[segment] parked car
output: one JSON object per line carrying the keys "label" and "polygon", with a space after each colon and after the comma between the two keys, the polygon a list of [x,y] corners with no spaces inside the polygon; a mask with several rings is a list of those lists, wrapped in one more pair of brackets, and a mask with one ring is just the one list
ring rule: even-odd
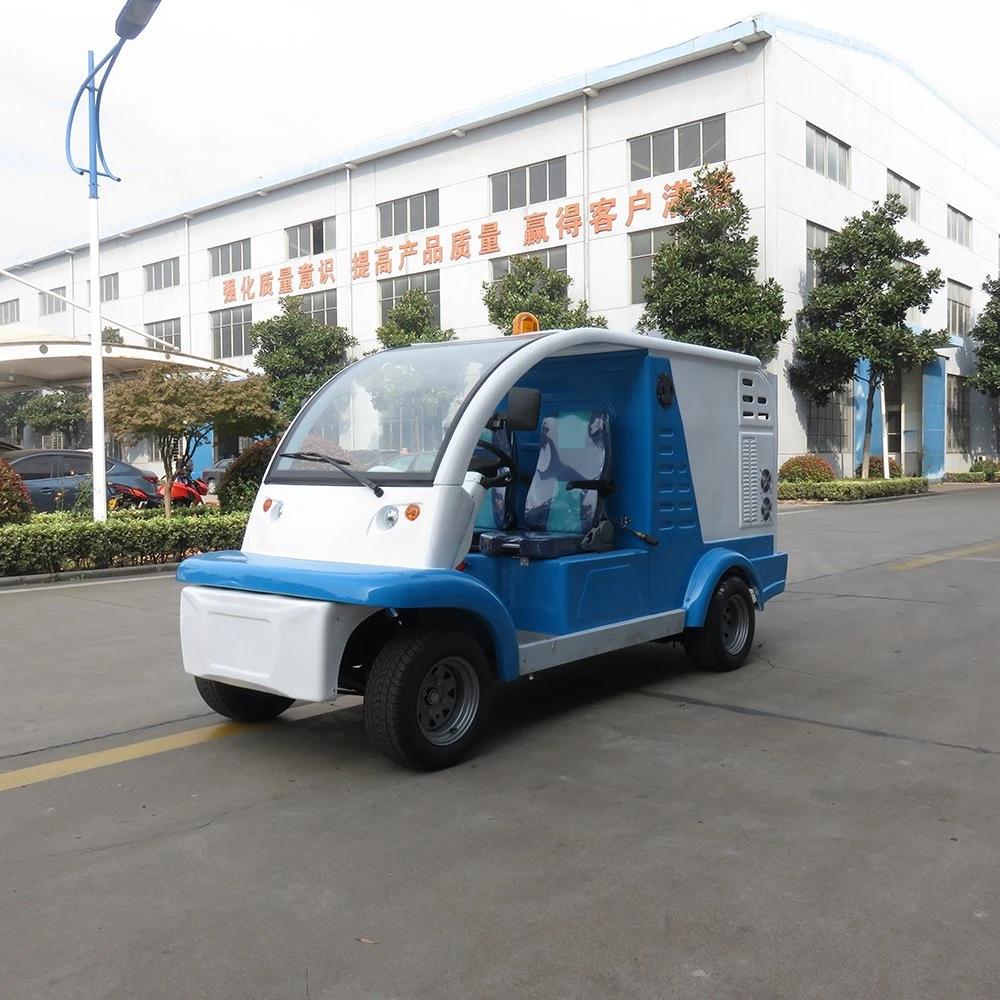
{"label": "parked car", "polygon": [[[80,487],[92,475],[92,453],[80,450],[56,450],[27,449],[10,453],[6,460],[23,480],[37,511],[46,512],[73,508]],[[159,479],[155,473],[143,470],[117,459],[107,459],[106,472],[108,481],[139,489],[155,497]]]}
{"label": "parked car", "polygon": [[369,468],[367,472],[428,472],[432,470],[437,456],[437,451],[419,451],[415,452],[398,454],[395,458]]}
{"label": "parked car", "polygon": [[234,457],[227,457],[219,460],[204,469],[200,478],[207,484],[209,494],[215,495],[218,491],[223,475],[235,459]]}

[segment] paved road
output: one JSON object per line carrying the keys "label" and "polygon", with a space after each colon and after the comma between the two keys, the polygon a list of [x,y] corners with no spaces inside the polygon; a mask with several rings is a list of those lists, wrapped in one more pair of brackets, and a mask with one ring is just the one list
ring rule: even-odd
{"label": "paved road", "polygon": [[0,995],[6,1000],[141,998],[428,1000],[611,998],[994,1000],[1000,993],[1000,846],[999,493],[986,489],[882,504],[792,508],[781,514],[782,544],[791,552],[791,587],[759,620],[756,654],[742,671],[721,677],[694,673],[671,647],[651,646],[551,673],[508,690],[490,738],[473,760],[448,772],[421,776],[391,766],[369,746],[355,701],[337,710],[302,706],[274,724],[249,731],[215,725],[177,663],[176,585],[165,577],[0,593],[0,772],[0,912]]}

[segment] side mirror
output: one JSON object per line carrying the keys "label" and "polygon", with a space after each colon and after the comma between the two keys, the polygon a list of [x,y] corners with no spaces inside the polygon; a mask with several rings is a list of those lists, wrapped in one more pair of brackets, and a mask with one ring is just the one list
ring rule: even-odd
{"label": "side mirror", "polygon": [[508,397],[508,406],[505,412],[498,415],[499,420],[506,429],[514,431],[521,431],[534,430],[538,426],[540,414],[541,392],[536,389],[520,387],[514,387],[509,390]]}

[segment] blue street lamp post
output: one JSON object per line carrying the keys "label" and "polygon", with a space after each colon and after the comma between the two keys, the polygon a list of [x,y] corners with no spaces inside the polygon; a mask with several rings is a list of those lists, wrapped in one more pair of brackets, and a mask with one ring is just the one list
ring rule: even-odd
{"label": "blue street lamp post", "polygon": [[[105,159],[100,136],[100,111],[104,85],[126,41],[136,38],[146,26],[161,0],[127,0],[117,19],[115,28],[119,41],[95,67],[93,50],[88,53],[88,75],[78,91],[70,112],[65,141],[67,162],[74,172],[89,176],[90,222],[90,304],[92,440],[93,464],[93,514],[95,520],[104,521],[107,516],[106,446],[100,293],[98,177],[119,181],[110,171]],[[89,167],[76,167],[71,154],[71,134],[79,105],[85,90],[88,94],[89,126]],[[98,83],[97,77],[102,69],[103,73]]]}

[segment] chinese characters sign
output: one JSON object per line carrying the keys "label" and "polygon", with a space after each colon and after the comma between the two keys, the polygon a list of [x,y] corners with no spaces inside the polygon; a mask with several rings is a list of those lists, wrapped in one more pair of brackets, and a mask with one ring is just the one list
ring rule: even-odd
{"label": "chinese characters sign", "polygon": [[[600,197],[588,203],[575,201],[560,205],[553,211],[537,211],[526,214],[517,229],[503,234],[498,221],[483,222],[477,230],[462,228],[445,235],[429,233],[420,240],[409,238],[397,245],[385,244],[353,253],[350,264],[352,281],[383,277],[406,272],[408,260],[425,267],[505,253],[514,254],[549,244],[552,235],[559,241],[579,238],[588,227],[592,235],[612,233],[620,220],[627,230],[635,224],[649,228],[662,224],[661,220],[676,217],[676,205],[681,195],[694,187],[688,179],[665,184],[659,197],[641,188],[624,198]],[[223,302],[231,304],[336,287],[334,258],[318,260],[223,280]],[[501,235],[506,235],[505,246],[501,246]],[[505,231],[513,228],[505,222]]]}

